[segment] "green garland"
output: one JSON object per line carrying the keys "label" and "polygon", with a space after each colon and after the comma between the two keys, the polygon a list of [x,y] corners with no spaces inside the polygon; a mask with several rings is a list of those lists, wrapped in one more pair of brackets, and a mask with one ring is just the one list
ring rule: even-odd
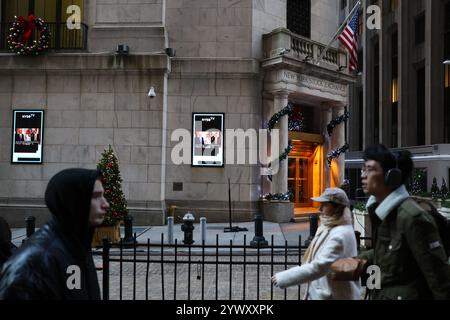
{"label": "green garland", "polygon": [[287,115],[291,115],[293,111],[293,105],[289,103],[288,104],[288,105],[278,112],[274,114],[271,118],[268,123],[268,127],[269,131],[273,131],[272,130],[282,117]]}
{"label": "green garland", "polygon": [[289,201],[292,199],[293,195],[292,191],[290,190],[286,193],[282,193],[272,194],[270,193],[264,196],[261,198],[269,201]]}
{"label": "green garland", "polygon": [[[290,103],[288,103],[287,106],[272,116],[268,123],[268,127],[269,131],[272,131],[274,127],[279,121],[283,116],[290,115],[293,113],[293,105]],[[293,148],[293,145],[291,141],[289,141],[288,145],[278,159],[279,163],[287,159],[288,155],[289,155]],[[267,178],[271,181],[272,181],[272,177],[271,175]],[[273,162],[269,164],[269,167],[271,167]]]}
{"label": "green garland", "polygon": [[281,162],[287,159],[288,155],[289,155],[293,148],[293,145],[291,141],[290,140],[288,146],[280,156],[278,159],[279,162]]}
{"label": "green garland", "polygon": [[[27,55],[38,55],[44,52],[49,46],[50,34],[49,30],[43,19],[30,15],[27,23],[24,18],[15,16],[15,19],[12,26],[9,30],[10,32],[7,38],[8,44],[10,50],[18,55],[26,56]],[[27,43],[24,43],[22,37],[25,31],[24,26],[28,25],[34,26],[39,33],[39,40],[33,40],[32,45],[28,46]]]}
{"label": "green garland", "polygon": [[333,159],[337,159],[338,158],[347,151],[349,150],[349,145],[346,143],[345,145],[338,149],[330,151],[327,158],[328,166],[331,167],[332,161]]}

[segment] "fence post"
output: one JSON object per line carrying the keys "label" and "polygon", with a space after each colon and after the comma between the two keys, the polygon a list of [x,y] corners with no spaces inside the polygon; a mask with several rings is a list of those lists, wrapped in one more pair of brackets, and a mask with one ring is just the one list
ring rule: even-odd
{"label": "fence post", "polygon": [[201,240],[206,242],[206,217],[202,217],[200,218],[201,232]]}
{"label": "fence post", "polygon": [[249,244],[253,247],[259,247],[257,246],[263,247],[268,246],[268,242],[265,239],[263,235],[263,217],[260,215],[255,215],[255,220],[254,218],[255,224],[255,235],[253,239]]}
{"label": "fence post", "polygon": [[126,245],[130,245],[134,243],[135,240],[133,236],[133,217],[129,215],[128,215],[124,217],[124,224],[125,234],[123,243]]}
{"label": "fence post", "polygon": [[108,239],[107,238],[103,238],[103,250],[102,254],[103,266],[103,277],[102,281],[103,287],[103,300],[109,300],[109,256],[110,244]]}
{"label": "fence post", "polygon": [[26,235],[28,239],[35,231],[35,226],[36,218],[34,216],[30,216],[26,218]]}
{"label": "fence post", "polygon": [[361,232],[357,231],[355,231],[355,235],[357,244],[357,248],[358,252],[360,250],[361,240]]}
{"label": "fence post", "polygon": [[166,219],[168,219],[168,242],[169,244],[173,244],[173,235],[174,221],[174,217],[172,216],[170,216]]}
{"label": "fence post", "polygon": [[309,216],[310,230],[310,235],[308,239],[305,243],[306,246],[310,246],[309,245],[313,239],[317,231],[318,227],[318,223],[319,219],[317,214],[312,214]]}

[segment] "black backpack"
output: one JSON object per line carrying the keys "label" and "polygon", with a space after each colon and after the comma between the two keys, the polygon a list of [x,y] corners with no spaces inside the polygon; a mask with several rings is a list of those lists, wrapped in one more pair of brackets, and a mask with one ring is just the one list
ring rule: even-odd
{"label": "black backpack", "polygon": [[450,256],[450,221],[438,212],[438,211],[431,201],[420,199],[413,198],[422,208],[432,216],[438,228],[439,234],[446,253],[448,258]]}

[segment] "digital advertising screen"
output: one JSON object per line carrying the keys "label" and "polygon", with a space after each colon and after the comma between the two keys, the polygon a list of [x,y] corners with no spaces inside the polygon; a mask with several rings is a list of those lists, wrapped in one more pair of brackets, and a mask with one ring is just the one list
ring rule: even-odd
{"label": "digital advertising screen", "polygon": [[224,113],[193,113],[192,146],[192,166],[203,167],[223,167],[224,163],[223,149],[224,137]]}
{"label": "digital advertising screen", "polygon": [[12,155],[11,163],[35,163],[40,164],[42,163],[43,137],[43,132],[44,110],[13,110]]}

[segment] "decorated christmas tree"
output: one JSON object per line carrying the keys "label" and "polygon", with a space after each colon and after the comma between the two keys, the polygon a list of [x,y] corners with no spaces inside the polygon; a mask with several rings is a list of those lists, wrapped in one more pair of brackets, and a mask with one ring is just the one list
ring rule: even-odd
{"label": "decorated christmas tree", "polygon": [[439,187],[438,187],[436,178],[433,178],[433,182],[431,188],[432,199],[434,200],[438,200],[436,199],[440,198],[440,192]]}
{"label": "decorated christmas tree", "polygon": [[441,199],[444,200],[449,199],[450,197],[450,195],[448,187],[447,187],[445,179],[443,177],[442,182],[442,184],[440,192]]}
{"label": "decorated christmas tree", "polygon": [[105,149],[99,162],[97,168],[102,171],[103,175],[102,181],[105,192],[105,198],[109,201],[110,207],[107,211],[103,224],[110,226],[119,223],[128,214],[127,203],[122,190],[121,184],[122,180],[120,174],[118,160],[110,144],[107,149]]}
{"label": "decorated christmas tree", "polygon": [[411,194],[416,196],[420,195],[426,191],[422,189],[421,182],[423,180],[424,176],[424,172],[421,170],[417,170],[414,175],[411,186]]}

